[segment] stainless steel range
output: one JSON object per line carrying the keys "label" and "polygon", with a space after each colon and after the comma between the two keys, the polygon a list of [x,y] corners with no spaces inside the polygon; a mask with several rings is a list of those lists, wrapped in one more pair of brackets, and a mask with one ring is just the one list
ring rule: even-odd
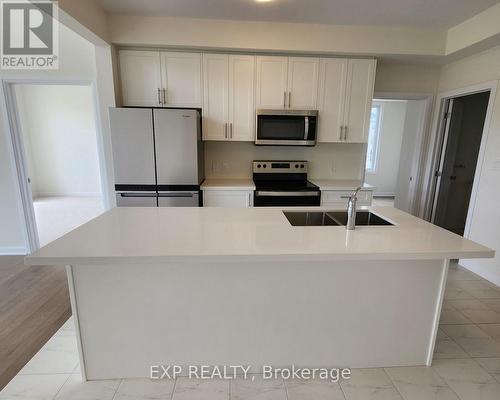
{"label": "stainless steel range", "polygon": [[315,185],[307,180],[308,161],[253,161],[253,179],[256,186],[254,197],[254,206],[320,206],[321,193],[319,187]]}

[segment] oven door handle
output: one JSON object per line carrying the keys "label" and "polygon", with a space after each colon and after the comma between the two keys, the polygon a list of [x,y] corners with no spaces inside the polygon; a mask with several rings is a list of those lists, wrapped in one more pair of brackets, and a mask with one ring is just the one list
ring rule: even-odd
{"label": "oven door handle", "polygon": [[320,196],[320,191],[295,192],[281,191],[256,191],[255,194],[258,197],[315,197]]}

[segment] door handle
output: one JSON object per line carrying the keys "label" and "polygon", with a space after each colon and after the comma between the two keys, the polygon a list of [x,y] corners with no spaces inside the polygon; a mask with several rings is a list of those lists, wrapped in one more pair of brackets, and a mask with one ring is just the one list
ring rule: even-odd
{"label": "door handle", "polygon": [[166,97],[166,89],[164,88],[162,89],[163,97],[163,104],[167,104]]}
{"label": "door handle", "polygon": [[158,197],[183,198],[189,198],[193,197],[193,194],[191,193],[159,193]]}
{"label": "door handle", "polygon": [[162,105],[161,96],[161,89],[159,88],[157,89],[158,93],[157,91],[158,95],[158,102],[161,106]]}

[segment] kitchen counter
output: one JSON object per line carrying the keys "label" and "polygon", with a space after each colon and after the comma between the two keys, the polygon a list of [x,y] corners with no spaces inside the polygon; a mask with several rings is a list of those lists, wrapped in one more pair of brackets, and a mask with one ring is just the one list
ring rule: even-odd
{"label": "kitchen counter", "polygon": [[[395,223],[397,226],[365,226],[349,232],[343,226],[311,227],[295,227],[290,225],[280,208],[125,208],[119,207],[107,212],[53,242],[26,258],[27,265],[66,265],[76,263],[131,262],[163,262],[175,259],[179,261],[198,259],[205,261],[210,258],[221,260],[228,257],[239,260],[252,258],[285,260],[298,258],[322,260],[343,259],[429,259],[491,257],[494,253],[489,249],[394,208],[370,208],[376,213]],[[318,207],[314,211],[323,209]]]}
{"label": "kitchen counter", "polygon": [[252,179],[207,179],[202,183],[201,188],[203,190],[255,190],[255,185]]}
{"label": "kitchen counter", "polygon": [[292,227],[279,208],[114,208],[25,258],[28,265],[66,265],[72,310],[75,322],[83,380],[147,378],[152,365],[249,365],[251,372],[261,372],[264,365],[276,366],[343,367],[358,368],[431,365],[450,259],[494,256],[494,251],[393,208],[373,206],[372,211],[396,224],[392,226],[361,226],[350,232],[342,226]]}
{"label": "kitchen counter", "polygon": [[320,187],[320,190],[324,191],[329,190],[354,190],[361,185],[363,189],[368,190],[372,190],[372,191],[376,189],[376,187],[365,182],[363,183],[357,180],[332,179],[331,179],[308,179],[313,183]]}

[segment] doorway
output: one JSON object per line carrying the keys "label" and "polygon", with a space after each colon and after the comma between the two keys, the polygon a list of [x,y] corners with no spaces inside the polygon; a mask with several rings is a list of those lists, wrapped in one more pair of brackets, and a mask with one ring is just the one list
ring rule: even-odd
{"label": "doorway", "polygon": [[91,85],[35,84],[19,84],[12,84],[13,100],[18,129],[17,133],[22,153],[22,160],[26,174],[31,204],[28,205],[32,212],[34,227],[33,231],[37,238],[38,246],[43,246],[92,219],[104,211],[104,206],[101,186],[93,92]]}
{"label": "doorway", "polygon": [[445,99],[445,121],[440,146],[440,154],[436,176],[431,221],[436,224],[459,235],[464,235],[478,160],[490,97],[490,91]]}
{"label": "doorway", "polygon": [[377,206],[393,206],[404,211],[419,216],[420,208],[418,185],[421,177],[422,154],[423,144],[428,123],[432,101],[432,96],[419,94],[383,94],[377,93],[372,105],[365,174],[365,182],[374,186],[374,193],[373,204]]}

